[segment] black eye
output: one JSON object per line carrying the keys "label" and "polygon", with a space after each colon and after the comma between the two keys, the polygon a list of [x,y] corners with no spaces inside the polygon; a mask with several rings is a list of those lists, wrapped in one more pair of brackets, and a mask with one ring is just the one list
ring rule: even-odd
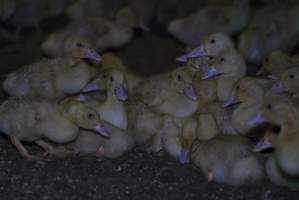
{"label": "black eye", "polygon": [[213,39],[209,41],[211,42],[209,43],[214,44],[215,42],[215,40]]}
{"label": "black eye", "polygon": [[107,77],[107,75],[104,74],[103,77],[105,80]]}
{"label": "black eye", "polygon": [[279,126],[275,126],[271,128],[272,132],[276,134],[279,134],[281,130],[281,127]]}
{"label": "black eye", "polygon": [[273,109],[272,108],[272,105],[271,104],[267,104],[266,108],[269,110]]}
{"label": "black eye", "polygon": [[91,113],[89,113],[88,116],[89,119],[91,119],[95,116]]}
{"label": "black eye", "polygon": [[80,42],[75,45],[80,48],[81,47],[83,47],[83,44]]}
{"label": "black eye", "polygon": [[115,79],[112,77],[110,77],[110,81],[113,81]]}
{"label": "black eye", "polygon": [[294,79],[295,78],[294,74],[290,74],[289,77],[290,79]]}
{"label": "black eye", "polygon": [[214,58],[215,57],[211,56],[210,55],[209,60],[213,60]]}
{"label": "black eye", "polygon": [[178,81],[181,81],[183,79],[181,75],[178,75],[177,78]]}
{"label": "black eye", "polygon": [[223,62],[226,60],[223,58],[221,58],[220,61]]}
{"label": "black eye", "polygon": [[240,88],[239,84],[237,87],[236,85],[236,89],[239,90]]}

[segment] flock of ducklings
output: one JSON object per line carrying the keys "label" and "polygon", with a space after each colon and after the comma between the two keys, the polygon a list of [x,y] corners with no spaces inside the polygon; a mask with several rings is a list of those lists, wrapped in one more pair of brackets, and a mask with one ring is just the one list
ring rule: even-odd
{"label": "flock of ducklings", "polygon": [[[165,16],[163,10],[176,7],[180,1],[172,7],[167,4],[158,7],[159,1],[120,1],[88,0],[66,1],[0,0],[0,16],[2,21],[9,21],[19,27],[38,26],[41,20],[50,16],[56,16],[65,10],[73,21],[67,26],[49,35],[40,48],[50,57],[22,67],[8,75],[3,83],[3,90],[11,96],[0,105],[0,130],[9,137],[12,143],[23,157],[30,159],[66,158],[77,154],[111,158],[119,157],[137,145],[143,145],[148,152],[157,153],[163,150],[182,163],[191,163],[202,171],[210,181],[238,186],[253,182],[261,181],[266,177],[276,184],[293,188],[299,188],[299,101],[297,102],[299,91],[299,56],[288,54],[299,42],[298,14],[299,3],[291,0],[282,2],[264,1],[264,6],[253,9],[249,0],[232,1],[210,0],[204,5],[197,5],[197,11],[188,16],[184,16],[184,9],[175,11],[183,18],[172,20],[170,16]],[[175,59],[182,65],[166,73],[143,78],[133,72],[114,54],[104,51],[121,47],[132,39],[134,26],[150,32],[149,24],[154,16],[162,22],[167,22],[169,32],[189,47],[186,54]],[[44,149],[44,155],[32,155],[21,142],[32,142]],[[245,61],[262,66],[255,77],[246,76],[246,71],[251,71]],[[241,32],[237,48],[229,35],[235,35]],[[255,128],[267,124],[265,131],[257,132]],[[258,137],[257,143],[251,139]],[[262,152],[273,150],[266,154]],[[104,53],[101,57],[98,52]]]}

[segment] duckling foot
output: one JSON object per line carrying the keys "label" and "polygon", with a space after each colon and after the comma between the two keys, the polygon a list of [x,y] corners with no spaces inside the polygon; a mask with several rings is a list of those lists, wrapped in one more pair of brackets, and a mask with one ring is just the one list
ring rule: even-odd
{"label": "duckling foot", "polygon": [[208,182],[213,182],[214,178],[214,176],[212,172],[210,172],[212,171],[208,172],[207,178]]}
{"label": "duckling foot", "polygon": [[103,146],[100,146],[97,150],[95,154],[96,157],[103,157],[105,154],[105,150]]}
{"label": "duckling foot", "polygon": [[52,156],[56,158],[63,159],[73,156],[77,153],[76,152],[72,150],[69,150],[63,147],[56,147],[44,141],[40,140],[39,140],[35,143],[45,150],[44,157]]}
{"label": "duckling foot", "polygon": [[21,155],[25,158],[29,160],[45,160],[44,158],[39,156],[33,155],[30,154],[27,150],[22,144],[19,139],[14,136],[10,136],[10,139],[12,143],[17,149]]}

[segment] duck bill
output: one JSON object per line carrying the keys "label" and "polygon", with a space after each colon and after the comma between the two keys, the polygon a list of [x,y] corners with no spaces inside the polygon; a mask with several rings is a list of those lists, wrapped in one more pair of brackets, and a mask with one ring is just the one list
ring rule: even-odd
{"label": "duck bill", "polygon": [[128,95],[126,90],[123,84],[117,84],[114,90],[115,92],[116,97],[120,100],[122,101],[126,101],[128,99]]}
{"label": "duck bill", "polygon": [[286,90],[285,89],[281,81],[278,81],[275,83],[274,84],[270,90],[270,92],[275,93],[277,94],[282,93]]}
{"label": "duck bill", "polygon": [[110,135],[104,126],[100,123],[98,123],[95,127],[95,131],[101,135],[105,137],[109,137]]}
{"label": "duck bill", "polygon": [[259,112],[255,114],[252,118],[247,121],[247,125],[250,126],[255,126],[264,122],[265,122],[265,121],[264,117],[263,117],[261,112]]}
{"label": "duck bill", "polygon": [[257,76],[261,76],[267,74],[267,73],[264,67],[261,67],[256,74]]}
{"label": "duck bill", "polygon": [[203,45],[202,45],[198,46],[198,47],[194,49],[190,52],[184,55],[177,58],[176,57],[176,61],[183,62],[185,63],[189,60],[187,59],[193,58],[197,58],[202,57],[207,55],[207,53]]}
{"label": "duck bill", "polygon": [[87,92],[91,92],[100,90],[100,89],[97,84],[95,80],[91,82],[86,84],[82,90],[80,91],[87,93]]}
{"label": "duck bill", "polygon": [[226,100],[225,101],[222,105],[224,108],[228,107],[236,103],[235,98],[234,96],[231,96]]}
{"label": "duck bill", "polygon": [[88,50],[87,48],[87,51],[85,55],[85,58],[98,63],[102,61],[102,57],[94,50],[89,48]]}
{"label": "duck bill", "polygon": [[255,146],[254,145],[253,152],[261,152],[268,149],[274,148],[273,144],[268,140],[270,139],[264,138],[262,138]]}
{"label": "duck bill", "polygon": [[192,85],[190,84],[188,84],[183,90],[183,94],[190,99],[194,101],[198,100],[198,97]]}
{"label": "duck bill", "polygon": [[208,67],[206,70],[203,71],[202,80],[205,80],[213,77],[218,75],[219,74],[215,67],[213,66]]}
{"label": "duck bill", "polygon": [[183,148],[180,153],[179,160],[181,164],[188,164],[190,161],[190,150]]}

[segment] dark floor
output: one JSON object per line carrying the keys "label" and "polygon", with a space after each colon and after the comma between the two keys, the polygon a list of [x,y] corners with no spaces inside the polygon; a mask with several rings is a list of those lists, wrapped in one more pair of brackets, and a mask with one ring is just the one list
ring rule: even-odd
{"label": "dark floor", "polygon": [[[158,156],[150,155],[138,148],[127,154],[115,160],[97,160],[93,158],[75,158],[61,161],[41,162],[27,161],[20,157],[16,150],[5,137],[0,134],[0,200],[48,200],[65,199],[69,200],[90,199],[193,199],[220,200],[246,200],[287,200],[298,199],[298,192],[272,185],[266,181],[258,185],[245,186],[238,188],[207,182],[202,174],[188,165],[181,165],[167,155]],[[177,65],[173,59],[183,51],[183,47],[170,38],[166,39],[154,34],[139,35],[134,41],[117,53],[123,58],[125,63],[144,75],[165,71]],[[0,41],[0,61],[1,79],[9,72],[24,64],[30,63],[40,57],[39,44],[43,37],[27,34],[25,38],[17,42],[11,43],[4,40]],[[4,95],[1,89],[0,97],[3,101]],[[30,148],[31,152],[38,149]]]}

